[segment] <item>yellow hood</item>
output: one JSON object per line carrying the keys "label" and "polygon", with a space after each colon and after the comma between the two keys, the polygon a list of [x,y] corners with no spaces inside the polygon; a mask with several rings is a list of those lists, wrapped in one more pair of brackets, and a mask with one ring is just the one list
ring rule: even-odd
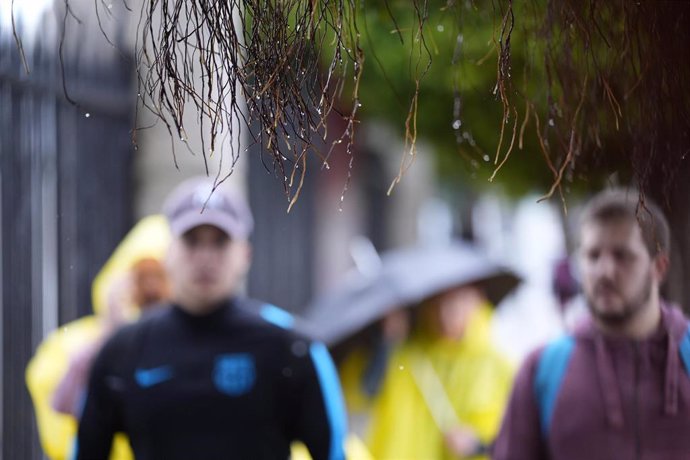
{"label": "yellow hood", "polygon": [[[69,458],[77,427],[73,417],[58,413],[51,406],[52,396],[57,386],[67,371],[72,356],[86,345],[98,339],[103,333],[104,323],[98,315],[90,315],[71,322],[50,333],[41,343],[26,369],[26,382],[33,401],[41,444],[46,455],[52,460],[63,460]],[[92,286],[93,307],[96,314],[104,314],[107,308],[107,298],[109,290],[119,277],[123,276],[138,260],[148,257],[162,259],[170,241],[170,236],[166,220],[159,214],[142,219],[125,237],[108,260],[95,279]],[[123,436],[117,435],[110,460],[131,460],[132,456],[128,444]]]}
{"label": "yellow hood", "polygon": [[94,312],[99,315],[106,314],[109,290],[115,282],[127,272],[139,259],[148,258],[163,259],[171,240],[169,227],[163,215],[151,215],[140,220],[124,238],[104,265],[94,280],[92,287],[92,301]]}

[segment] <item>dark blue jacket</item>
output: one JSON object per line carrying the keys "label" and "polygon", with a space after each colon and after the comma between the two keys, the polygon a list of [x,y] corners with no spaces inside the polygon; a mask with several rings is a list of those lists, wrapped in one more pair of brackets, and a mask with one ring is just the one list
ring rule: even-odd
{"label": "dark blue jacket", "polygon": [[114,432],[126,432],[137,460],[244,459],[285,459],[289,457],[291,441],[299,440],[305,443],[314,459],[342,459],[346,425],[344,408],[336,371],[324,345],[307,339],[287,329],[292,321],[289,315],[273,306],[235,300],[229,301],[208,315],[193,317],[174,305],[121,330],[105,344],[94,364],[77,440],[77,459],[107,459]]}

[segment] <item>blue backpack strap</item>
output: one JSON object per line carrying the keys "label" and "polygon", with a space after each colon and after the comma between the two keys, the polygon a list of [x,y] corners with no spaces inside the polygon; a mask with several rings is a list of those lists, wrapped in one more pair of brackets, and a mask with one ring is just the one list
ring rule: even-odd
{"label": "blue backpack strap", "polygon": [[682,339],[679,344],[679,351],[687,374],[690,376],[690,327],[689,325]]}
{"label": "blue backpack strap", "polygon": [[538,360],[534,384],[535,395],[538,405],[542,431],[544,435],[548,434],[551,421],[557,396],[566,371],[575,343],[573,336],[565,336],[548,344],[542,352]]}
{"label": "blue backpack strap", "polygon": [[296,319],[288,312],[272,304],[266,303],[261,308],[259,312],[262,318],[268,322],[285,329],[292,329]]}

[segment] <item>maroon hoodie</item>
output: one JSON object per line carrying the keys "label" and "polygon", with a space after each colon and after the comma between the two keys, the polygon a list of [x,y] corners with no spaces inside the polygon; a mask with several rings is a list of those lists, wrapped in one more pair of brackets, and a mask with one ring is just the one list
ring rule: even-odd
{"label": "maroon hoodie", "polygon": [[[571,351],[563,364],[562,379],[554,389],[548,427],[544,420],[544,387],[535,384],[537,369],[545,367],[539,362],[544,348],[535,351],[526,360],[517,376],[501,429],[492,451],[493,460],[690,460],[690,376],[680,352],[680,343],[685,340],[684,347],[690,347],[690,339],[685,336],[689,324],[680,311],[674,308],[663,307],[660,328],[649,339],[637,341],[604,337],[590,321],[583,323],[569,340]],[[546,368],[548,374],[558,373],[557,364]]]}

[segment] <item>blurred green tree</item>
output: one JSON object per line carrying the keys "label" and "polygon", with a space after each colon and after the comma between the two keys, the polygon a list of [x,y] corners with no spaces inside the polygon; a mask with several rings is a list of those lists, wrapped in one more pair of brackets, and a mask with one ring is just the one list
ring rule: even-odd
{"label": "blurred green tree", "polygon": [[[685,202],[690,193],[690,168],[686,159],[690,149],[690,62],[687,58],[690,39],[690,2],[655,1],[535,0],[526,2],[496,1],[489,3],[451,1],[447,2],[362,2],[358,18],[364,38],[360,43],[368,60],[359,85],[361,116],[387,119],[409,139],[424,138],[436,148],[441,181],[484,187],[492,179],[514,196],[537,190],[566,204],[568,196],[595,191],[608,184],[639,188],[642,213],[647,195],[661,204],[673,226],[675,259],[670,286],[671,297],[690,305],[690,292],[683,292],[684,267],[690,265],[690,212]],[[410,108],[416,109],[416,131],[404,122]]]}

